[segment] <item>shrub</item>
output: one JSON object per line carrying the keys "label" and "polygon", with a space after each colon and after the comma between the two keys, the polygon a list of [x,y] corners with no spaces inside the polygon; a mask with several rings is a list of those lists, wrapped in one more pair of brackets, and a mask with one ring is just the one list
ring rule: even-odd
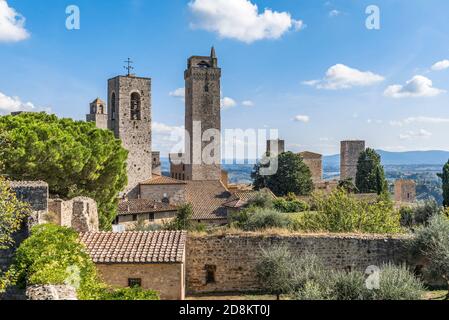
{"label": "shrub", "polygon": [[331,275],[331,292],[330,296],[335,300],[365,300],[368,294],[368,290],[365,284],[365,275],[361,272],[357,271],[347,272],[338,271],[340,272],[333,272]]}
{"label": "shrub", "polygon": [[293,289],[292,277],[295,269],[294,258],[289,250],[284,246],[275,246],[269,249],[261,249],[261,254],[260,259],[255,269],[256,275],[260,283],[267,293],[275,294],[279,300],[281,294],[289,294]]}
{"label": "shrub", "polygon": [[296,228],[306,231],[348,232],[353,232],[376,233],[382,234],[387,233],[398,233],[402,231],[400,223],[400,216],[398,211],[394,210],[393,205],[390,201],[380,199],[374,203],[370,203],[358,199],[341,189],[339,189],[328,195],[315,194],[313,198],[313,206],[317,212],[311,213],[305,213],[303,217],[295,222]]}
{"label": "shrub", "polygon": [[427,225],[432,217],[440,214],[441,212],[441,208],[438,204],[434,199],[430,200],[427,200],[423,202],[420,202],[413,210],[413,214],[414,224],[417,225]]}
{"label": "shrub", "polygon": [[447,285],[448,293],[446,299],[449,300],[449,219],[443,215],[438,215],[431,218],[428,226],[420,229],[417,233],[412,243],[412,248],[416,255],[421,255],[425,257],[428,263],[425,269],[425,271],[430,277],[443,279]]}
{"label": "shrub", "polygon": [[266,209],[273,208],[273,197],[267,190],[263,189],[259,191],[248,201],[247,206],[250,207],[264,208]]}
{"label": "shrub", "polygon": [[192,226],[192,221],[191,219],[193,215],[193,208],[191,204],[187,204],[182,206],[178,209],[178,213],[175,219],[170,223],[166,225],[166,229],[171,230],[190,230]]}
{"label": "shrub", "polygon": [[400,220],[401,226],[411,228],[414,224],[414,211],[412,208],[408,207],[401,207],[399,211],[400,215]]}
{"label": "shrub", "polygon": [[375,289],[368,291],[368,298],[372,300],[419,300],[422,298],[424,291],[424,287],[421,281],[414,276],[407,268],[405,265],[401,266],[395,266],[391,264],[386,264],[381,267],[379,278],[379,289]]}
{"label": "shrub", "polygon": [[303,212],[309,210],[309,208],[308,204],[304,202],[297,199],[291,199],[279,198],[274,201],[274,208],[279,211],[285,213],[294,213]]}
{"label": "shrub", "polygon": [[160,300],[159,295],[156,291],[150,290],[144,290],[138,287],[134,287],[132,288],[122,288],[114,290],[104,290],[100,296],[100,300],[117,300],[121,301],[130,300]]}
{"label": "shrub", "polygon": [[273,228],[288,228],[290,224],[290,220],[288,215],[279,212],[273,209],[249,208],[234,216],[236,219],[234,225],[246,231],[253,231],[266,229]]}

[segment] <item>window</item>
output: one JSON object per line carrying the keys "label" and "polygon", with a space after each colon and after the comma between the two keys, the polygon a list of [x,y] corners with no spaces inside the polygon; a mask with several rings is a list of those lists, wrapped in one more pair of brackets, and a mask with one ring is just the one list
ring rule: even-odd
{"label": "window", "polygon": [[115,120],[116,116],[116,97],[115,93],[112,93],[111,98],[111,120]]}
{"label": "window", "polygon": [[206,274],[206,284],[216,283],[215,282],[217,281],[215,280],[216,266],[214,265],[207,265],[205,266]]}
{"label": "window", "polygon": [[135,213],[132,217],[133,221],[137,221],[138,219],[137,215]]}
{"label": "window", "polygon": [[139,94],[135,92],[131,94],[131,120],[141,120],[141,99]]}
{"label": "window", "polygon": [[150,222],[154,222],[155,220],[155,214],[154,213],[150,213],[149,216],[149,220]]}
{"label": "window", "polygon": [[104,114],[104,106],[103,105],[99,105],[98,108],[98,113],[100,114]]}
{"label": "window", "polygon": [[128,281],[128,286],[132,288],[135,287],[141,287],[142,285],[142,280],[139,278],[129,278]]}

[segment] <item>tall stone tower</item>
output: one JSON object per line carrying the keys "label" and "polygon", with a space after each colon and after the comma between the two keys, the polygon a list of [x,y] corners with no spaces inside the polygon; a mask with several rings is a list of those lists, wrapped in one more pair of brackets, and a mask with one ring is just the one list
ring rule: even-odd
{"label": "tall stone tower", "polygon": [[127,163],[128,184],[125,190],[125,195],[130,199],[139,197],[139,183],[152,178],[152,141],[151,134],[152,130],[151,95],[151,79],[138,77],[131,75],[127,76],[118,76],[108,80],[108,128],[113,131],[117,139],[120,139],[124,148],[129,152]]}
{"label": "tall stone tower", "polygon": [[395,201],[399,203],[414,203],[416,200],[416,185],[415,181],[411,180],[396,180],[394,185]]}
{"label": "tall stone tower", "polygon": [[365,141],[341,141],[341,151],[340,158],[341,156],[340,169],[340,179],[342,180],[351,179],[355,183],[357,171],[357,167],[359,156],[360,158],[361,153],[365,151]]}
{"label": "tall stone tower", "polygon": [[213,181],[221,179],[221,136],[214,133],[221,133],[221,107],[220,92],[221,70],[218,66],[218,60],[214,48],[212,48],[210,56],[193,56],[188,59],[188,65],[185,74],[186,105],[185,116],[185,128],[189,135],[186,139],[186,144],[185,149],[187,162],[185,166],[185,180],[200,180]]}
{"label": "tall stone tower", "polygon": [[102,100],[100,98],[96,98],[91,104],[90,102],[90,113],[86,115],[86,121],[89,122],[95,122],[96,126],[101,129],[107,129],[108,127],[108,117],[106,107],[106,103]]}

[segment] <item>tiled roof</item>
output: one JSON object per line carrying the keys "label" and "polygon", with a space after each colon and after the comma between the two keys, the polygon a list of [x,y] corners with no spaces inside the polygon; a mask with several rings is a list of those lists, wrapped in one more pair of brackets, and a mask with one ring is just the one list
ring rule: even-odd
{"label": "tiled roof", "polygon": [[152,178],[146,181],[140,183],[140,185],[169,185],[186,184],[186,182],[184,181],[173,179],[174,178],[158,175],[153,175]]}
{"label": "tiled roof", "polygon": [[105,232],[90,233],[80,234],[81,242],[85,244],[88,252],[95,263],[178,263],[183,262],[185,249],[186,236],[186,232],[182,231],[159,231],[155,232],[125,232],[121,233]]}
{"label": "tiled roof", "polygon": [[192,204],[194,214],[192,219],[197,220],[208,220],[227,219],[227,210],[224,206],[225,203],[229,201],[230,193],[220,181],[187,181],[186,190],[186,198],[188,203]]}
{"label": "tiled roof", "polygon": [[137,214],[142,213],[153,213],[160,212],[177,211],[178,209],[177,207],[166,203],[159,202],[155,202],[150,200],[144,199],[134,199],[130,200],[125,200],[120,202],[118,208],[118,214],[121,215]]}

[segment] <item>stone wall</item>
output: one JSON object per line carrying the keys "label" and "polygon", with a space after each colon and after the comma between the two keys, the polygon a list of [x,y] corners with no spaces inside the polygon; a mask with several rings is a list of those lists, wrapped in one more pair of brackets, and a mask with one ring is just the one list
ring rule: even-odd
{"label": "stone wall", "polygon": [[74,228],[77,232],[94,232],[99,230],[99,225],[97,204],[93,199],[85,197],[79,197],[66,201],[59,199],[49,199],[49,214],[56,224],[63,226]]}
{"label": "stone wall", "polygon": [[64,285],[36,285],[27,287],[26,292],[26,296],[27,300],[77,300],[76,290],[73,287]]}
{"label": "stone wall", "polygon": [[142,289],[150,289],[158,291],[162,300],[183,300],[185,296],[185,275],[184,264],[176,263],[169,264],[161,263],[156,263],[154,264],[96,264],[97,268],[102,279],[106,283],[116,288],[128,287],[128,279],[141,279]]}
{"label": "stone wall", "polygon": [[406,237],[367,236],[361,235],[302,235],[280,236],[263,236],[246,234],[244,235],[210,236],[195,236],[189,235],[187,242],[186,272],[187,280],[187,292],[191,294],[221,292],[247,292],[260,290],[260,286],[255,276],[254,269],[258,261],[261,248],[268,248],[274,245],[282,244],[288,246],[294,254],[300,254],[306,251],[317,255],[322,258],[329,268],[344,270],[352,270],[359,269],[364,271],[370,265],[380,265],[387,262],[399,263],[407,260],[404,247]]}

